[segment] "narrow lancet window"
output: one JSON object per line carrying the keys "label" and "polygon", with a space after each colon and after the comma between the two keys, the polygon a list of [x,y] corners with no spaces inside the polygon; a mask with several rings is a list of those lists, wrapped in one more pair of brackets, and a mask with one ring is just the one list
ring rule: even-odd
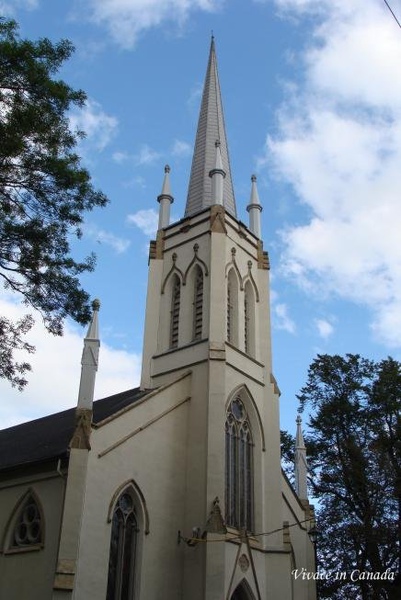
{"label": "narrow lancet window", "polygon": [[255,356],[255,299],[252,287],[249,281],[245,284],[244,297],[244,349],[246,353],[252,356]]}
{"label": "narrow lancet window", "polygon": [[130,493],[126,492],[119,497],[114,512],[112,522],[107,593],[106,600],[136,600],[135,587],[136,565],[138,533],[138,522],[133,499]]}
{"label": "narrow lancet window", "polygon": [[170,337],[170,347],[175,349],[178,345],[179,333],[179,319],[180,307],[181,285],[180,281],[177,275],[174,276],[172,287],[171,314]]}
{"label": "narrow lancet window", "polygon": [[226,463],[225,472],[225,516],[227,525],[239,529],[243,529],[253,532],[253,443],[249,419],[241,399],[237,397],[231,402],[227,412],[225,431],[226,439],[225,443],[226,447],[225,456]]}
{"label": "narrow lancet window", "polygon": [[227,310],[226,314],[227,322],[227,330],[226,335],[227,341],[237,346],[238,340],[238,281],[232,268],[228,274],[227,285]]}
{"label": "narrow lancet window", "polygon": [[196,266],[195,274],[194,293],[194,312],[193,335],[193,339],[196,340],[202,339],[203,311],[203,273],[200,267]]}
{"label": "narrow lancet window", "polygon": [[233,311],[232,302],[232,296],[231,283],[229,279],[227,286],[227,341],[231,343],[232,331],[232,309]]}

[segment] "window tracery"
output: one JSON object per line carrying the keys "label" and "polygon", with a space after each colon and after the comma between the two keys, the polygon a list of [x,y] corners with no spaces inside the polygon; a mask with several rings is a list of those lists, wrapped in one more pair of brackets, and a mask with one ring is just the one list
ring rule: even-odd
{"label": "window tracery", "polygon": [[226,525],[240,529],[245,529],[249,532],[253,531],[253,445],[251,428],[246,410],[240,398],[236,396],[230,404],[227,413],[225,427],[225,456],[226,466],[225,479]]}
{"label": "window tracery", "polygon": [[139,531],[137,513],[132,495],[127,491],[121,495],[117,501],[112,520],[112,529],[111,534],[108,579],[107,592],[106,600],[135,600],[135,587],[136,567],[138,536]]}
{"label": "window tracery", "polygon": [[26,499],[22,506],[16,519],[10,542],[10,549],[27,548],[40,545],[43,543],[43,520],[40,509],[37,502],[31,493]]}

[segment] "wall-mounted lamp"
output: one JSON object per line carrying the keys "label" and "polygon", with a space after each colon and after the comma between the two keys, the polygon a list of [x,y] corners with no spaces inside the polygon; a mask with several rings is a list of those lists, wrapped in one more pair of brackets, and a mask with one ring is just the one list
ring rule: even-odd
{"label": "wall-mounted lamp", "polygon": [[312,543],[313,544],[315,545],[317,541],[319,533],[319,532],[315,526],[313,526],[308,532],[309,537]]}

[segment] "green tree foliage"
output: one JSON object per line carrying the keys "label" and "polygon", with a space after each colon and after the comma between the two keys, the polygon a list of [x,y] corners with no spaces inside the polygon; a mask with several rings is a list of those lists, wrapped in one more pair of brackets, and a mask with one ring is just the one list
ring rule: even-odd
{"label": "green tree foliage", "polygon": [[[311,471],[311,484],[314,497],[318,500],[318,523],[321,534],[318,543],[319,568],[332,576],[320,583],[320,597],[334,600],[351,598],[370,599],[400,598],[401,466],[401,364],[389,358],[378,363],[349,353],[346,357],[319,355],[309,368],[308,379],[299,396],[301,410],[308,409],[310,413],[310,434],[306,439]],[[367,579],[367,573],[385,573],[387,568],[396,575],[393,583],[389,577],[379,579]],[[336,579],[335,573],[344,573],[344,579]]]}
{"label": "green tree foliage", "polygon": [[[34,41],[19,39],[16,22],[0,18],[0,278],[5,288],[16,293],[25,304],[40,313],[47,328],[53,334],[62,335],[63,321],[67,315],[83,325],[90,317],[89,295],[80,287],[78,275],[94,269],[94,255],[76,263],[70,253],[71,236],[81,237],[80,227],[85,212],[108,203],[105,195],[93,188],[89,174],[80,164],[80,160],[75,151],[76,144],[83,133],[70,131],[68,112],[73,106],[83,106],[86,96],[81,90],[76,91],[55,76],[63,63],[72,55],[73,47],[69,41],[63,40],[55,44],[46,39]],[[16,323],[0,315],[0,375],[21,389],[27,383],[24,374],[31,368],[27,362],[16,362],[14,350],[21,349],[30,352],[35,349],[24,341],[24,335],[32,325],[32,318],[28,316]]]}
{"label": "green tree foliage", "polygon": [[280,432],[280,438],[281,460],[282,468],[287,477],[293,485],[294,482],[294,472],[295,450],[295,437],[286,431],[282,430]]}

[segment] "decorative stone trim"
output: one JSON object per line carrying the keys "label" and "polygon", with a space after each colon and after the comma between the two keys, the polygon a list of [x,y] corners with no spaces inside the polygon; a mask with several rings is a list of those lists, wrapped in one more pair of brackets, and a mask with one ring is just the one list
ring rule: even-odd
{"label": "decorative stone trim", "polygon": [[219,501],[217,495],[213,502],[213,505],[206,524],[206,532],[216,534],[227,534],[227,529],[224,520],[222,516]]}
{"label": "decorative stone trim", "polygon": [[90,441],[91,432],[92,416],[92,409],[87,409],[77,408],[75,413],[76,419],[75,429],[72,438],[70,442],[70,448],[82,449],[91,450]]}
{"label": "decorative stone trim", "polygon": [[76,566],[76,561],[72,559],[60,559],[58,562],[55,577],[53,588],[57,590],[73,591],[74,587],[75,572]]}
{"label": "decorative stone trim", "polygon": [[243,280],[236,262],[236,248],[233,247],[231,250],[232,260],[226,265],[225,272],[227,278],[229,271],[231,267],[233,267],[238,279],[239,284],[239,288],[242,292],[244,288],[243,284]]}
{"label": "decorative stone trim", "polygon": [[202,266],[202,270],[205,276],[208,276],[208,268],[205,262],[198,256],[199,244],[195,243],[193,247],[194,253],[194,257],[193,257],[184,274],[182,283],[186,286],[187,275],[188,277],[189,272],[194,264],[197,263]]}
{"label": "decorative stone trim", "polygon": [[222,206],[218,205],[212,205],[210,213],[210,228],[211,232],[218,233],[223,233],[227,234],[227,230],[225,224],[225,210]]}
{"label": "decorative stone trim", "polygon": [[261,269],[266,270],[270,270],[270,262],[268,252],[263,250],[263,242],[259,240],[258,243],[257,249],[258,261],[258,268]]}
{"label": "decorative stone trim", "polygon": [[256,302],[259,302],[259,294],[257,286],[255,281],[253,277],[251,269],[252,269],[252,261],[249,260],[247,264],[248,266],[248,274],[244,277],[243,282],[243,288],[245,288],[246,281],[250,281],[255,293]]}
{"label": "decorative stone trim", "polygon": [[164,294],[165,288],[166,285],[169,278],[173,273],[174,272],[178,273],[181,282],[183,281],[184,277],[183,272],[176,266],[177,254],[174,252],[172,255],[172,260],[173,264],[166,277],[162,285],[161,294]]}

